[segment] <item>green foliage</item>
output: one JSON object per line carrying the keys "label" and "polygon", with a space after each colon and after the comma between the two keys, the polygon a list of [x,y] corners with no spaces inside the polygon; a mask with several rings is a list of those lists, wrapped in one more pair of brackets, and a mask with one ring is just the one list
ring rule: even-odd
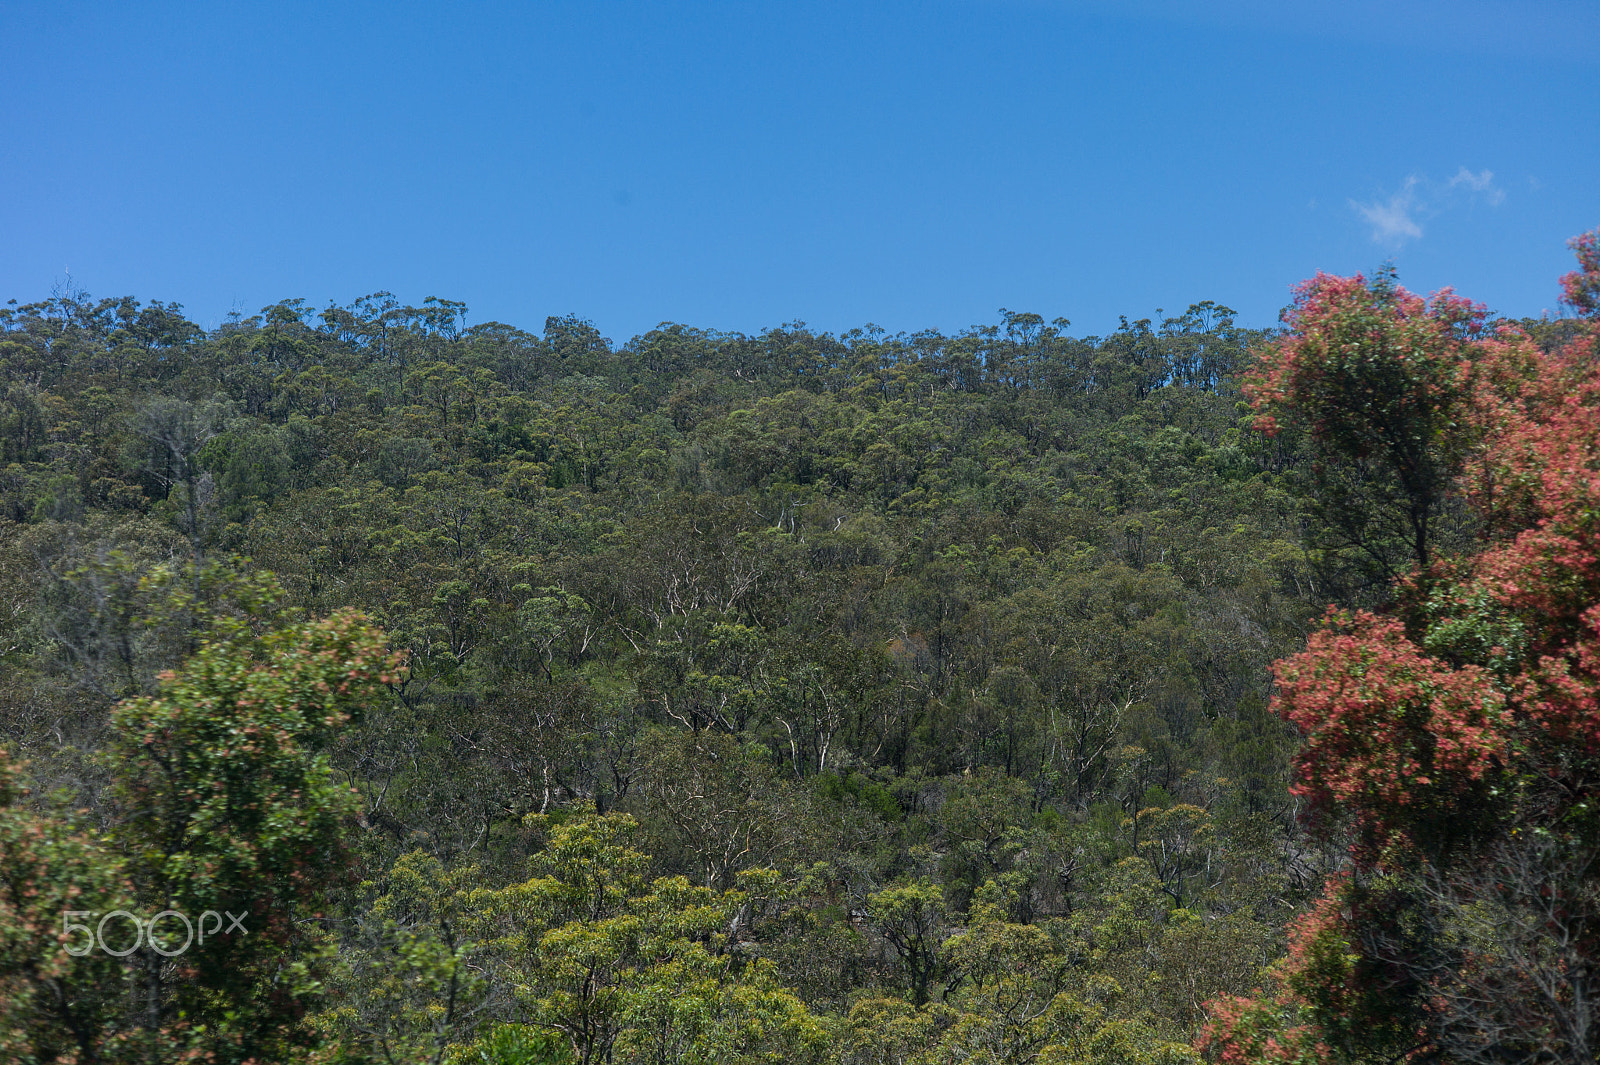
{"label": "green foliage", "polygon": [[511,987],[519,1013],[534,1025],[564,1033],[579,1063],[608,1060],[710,1062],[793,1062],[819,1059],[824,1045],[824,1031],[801,1002],[776,983],[771,963],[738,950],[741,927],[774,886],[770,877],[747,877],[737,889],[719,893],[691,886],[683,878],[643,879],[648,857],[629,847],[638,825],[626,815],[580,815],[559,823],[534,816],[529,823],[548,832],[545,849],[532,860],[534,878],[498,891],[476,891],[467,897],[498,971],[497,981]]}
{"label": "green foliage", "polygon": [[[796,324],[745,337],[669,324],[617,347],[579,319],[551,318],[539,334],[467,319],[460,304],[376,294],[316,312],[292,299],[202,331],[171,305],[67,298],[0,311],[0,731],[40,784],[88,810],[77,827],[30,806],[80,858],[128,882],[134,901],[250,907],[249,950],[159,974],[161,1008],[211,1025],[162,1046],[358,1061],[539,1060],[1167,1060],[1199,1023],[1203,996],[1244,991],[1323,860],[1299,836],[1285,782],[1294,734],[1266,711],[1269,661],[1295,648],[1322,590],[1299,540],[1309,456],[1242,423],[1236,380],[1257,337],[1213,303],[1090,338],[1021,311],[956,335],[818,334]],[[323,652],[362,658],[361,693],[340,691]],[[386,630],[383,654],[343,612],[351,608]],[[404,674],[377,663],[394,650],[408,656]]]}
{"label": "green foliage", "polygon": [[20,1065],[32,1065],[77,1057],[91,1061],[106,1050],[105,1036],[116,1029],[125,1012],[121,960],[99,951],[83,951],[83,936],[65,925],[82,923],[82,917],[65,918],[66,913],[103,905],[111,910],[136,909],[133,888],[124,875],[121,856],[105,847],[90,830],[75,819],[56,819],[28,808],[18,769],[0,749],[0,1054]]}
{"label": "green foliage", "polygon": [[[438,860],[417,851],[401,856],[380,881],[362,885],[376,896],[365,913],[357,915],[355,933],[346,939],[325,981],[332,1004],[313,1019],[313,1024],[349,1049],[361,1048],[374,1060],[441,1062],[460,1041],[480,1012],[484,981],[477,963],[477,945],[462,932],[472,919],[462,902],[481,871],[470,865],[446,871]],[[460,1060],[476,1062],[564,1062],[564,1045],[511,1025],[494,1030]]]}
{"label": "green foliage", "polygon": [[[147,1055],[204,1054],[217,1061],[249,1061],[265,1054],[288,1055],[308,1041],[299,1024],[305,1005],[320,992],[317,971],[325,944],[306,924],[345,871],[348,823],[356,811],[351,793],[334,780],[324,750],[335,734],[398,669],[380,634],[352,613],[255,634],[244,620],[218,618],[210,641],[178,671],[162,673],[156,695],[123,701],[114,711],[103,759],[112,787],[110,832],[89,834],[70,821],[6,810],[7,842],[0,858],[16,917],[0,977],[17,991],[18,1010],[7,1038],[41,1060],[53,1060],[50,1047],[72,1046],[87,1060],[144,1060]],[[81,961],[65,955],[68,910],[88,918],[121,910],[138,917],[173,910],[192,930],[182,944],[139,933],[128,952],[88,948]],[[8,805],[17,798],[8,770],[3,795]],[[41,893],[38,885],[52,881],[61,887]],[[205,940],[207,913],[216,923]],[[191,952],[196,923],[202,939]]]}
{"label": "green foliage", "polygon": [[450,1065],[567,1065],[574,1060],[568,1044],[556,1034],[517,1024],[502,1024],[496,1026],[483,1038],[469,1049],[450,1058]]}

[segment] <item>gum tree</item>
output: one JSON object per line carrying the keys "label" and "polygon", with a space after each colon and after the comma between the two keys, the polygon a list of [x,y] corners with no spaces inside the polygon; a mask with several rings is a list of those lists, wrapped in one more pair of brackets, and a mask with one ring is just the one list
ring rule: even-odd
{"label": "gum tree", "polygon": [[[259,635],[241,618],[224,625],[182,668],[162,674],[156,694],[124,701],[111,714],[111,740],[104,759],[114,794],[107,830],[21,807],[13,770],[0,775],[0,998],[0,1044],[19,1061],[289,1061],[316,1041],[300,1020],[319,992],[318,971],[325,948],[314,918],[328,889],[343,879],[351,865],[348,841],[358,813],[354,794],[335,780],[325,751],[329,743],[402,670],[380,633],[352,612],[281,626]],[[101,917],[122,911],[108,926]]]}
{"label": "gum tree", "polygon": [[[1440,559],[1429,555],[1397,585],[1389,612],[1332,611],[1301,653],[1277,662],[1275,708],[1304,733],[1295,786],[1324,830],[1348,834],[1352,860],[1292,931],[1290,955],[1275,970],[1273,995],[1215,1002],[1204,1044],[1223,1061],[1589,1061],[1600,1047],[1600,731],[1600,347],[1589,325],[1558,351],[1543,351],[1516,326],[1464,329],[1458,302],[1410,303],[1423,319],[1410,328],[1463,358],[1415,377],[1423,397],[1442,397],[1431,414],[1420,400],[1409,405],[1415,440],[1426,430],[1457,468],[1454,484],[1476,511],[1490,539],[1478,551]],[[1266,360],[1255,396],[1260,406],[1301,404],[1313,426],[1347,441],[1363,440],[1356,409],[1326,413],[1337,397],[1294,385],[1296,360],[1321,340],[1287,340]],[[1320,278],[1314,284],[1328,320],[1369,313],[1372,290],[1358,282]],[[1363,353],[1355,340],[1335,361],[1398,374],[1407,360]],[[1377,384],[1348,393],[1379,405]]]}
{"label": "gum tree", "polygon": [[1463,418],[1475,383],[1473,342],[1486,333],[1486,310],[1445,290],[1427,298],[1406,291],[1391,275],[1338,277],[1320,273],[1296,288],[1294,303],[1284,316],[1288,332],[1266,351],[1243,388],[1258,412],[1257,427],[1272,435],[1287,427],[1309,435],[1315,453],[1311,481],[1311,505],[1324,551],[1345,556],[1373,582],[1388,582],[1414,564],[1425,571],[1437,553],[1446,501],[1473,441]]}

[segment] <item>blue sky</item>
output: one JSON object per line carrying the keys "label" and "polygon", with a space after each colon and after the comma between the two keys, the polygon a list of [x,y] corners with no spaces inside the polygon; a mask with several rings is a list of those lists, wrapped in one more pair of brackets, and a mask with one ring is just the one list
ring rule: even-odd
{"label": "blue sky", "polygon": [[430,295],[466,301],[471,322],[496,319],[539,331],[547,314],[578,313],[620,341],[665,320],[746,333],[797,319],[835,332],[873,322],[893,332],[994,322],[1000,307],[1070,318],[1077,334],[1210,298],[1237,308],[1246,324],[1271,325],[1294,282],[1320,269],[1348,274],[1393,258],[1405,285],[1421,291],[1449,285],[1507,315],[1555,310],[1556,278],[1571,265],[1565,239],[1600,222],[1600,0],[1321,3],[991,0],[943,3],[152,4],[0,3],[6,59],[0,66],[0,299],[42,299],[65,277],[93,294],[179,300],[204,325],[288,297],[344,303],[382,288],[413,304]]}

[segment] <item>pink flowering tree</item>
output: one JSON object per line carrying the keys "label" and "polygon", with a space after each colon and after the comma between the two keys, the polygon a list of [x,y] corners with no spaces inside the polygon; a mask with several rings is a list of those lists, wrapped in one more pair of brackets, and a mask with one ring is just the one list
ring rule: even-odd
{"label": "pink flowering tree", "polygon": [[[1322,831],[1348,834],[1351,864],[1292,930],[1291,949],[1264,996],[1214,1002],[1202,1047],[1219,1061],[1590,1061],[1600,1047],[1600,869],[1600,343],[1589,325],[1557,351],[1545,351],[1511,325],[1488,326],[1475,309],[1446,296],[1384,309],[1360,280],[1319,277],[1304,289],[1293,321],[1299,330],[1266,358],[1251,394],[1266,419],[1286,409],[1344,448],[1389,448],[1390,461],[1406,461],[1406,434],[1444,460],[1453,491],[1473,507],[1485,538],[1475,548],[1443,557],[1418,550],[1418,566],[1395,585],[1387,613],[1332,610],[1301,653],[1276,663],[1275,709],[1303,731],[1295,785]],[[1338,376],[1364,409],[1384,408],[1382,425],[1410,425],[1403,432],[1364,426],[1327,380]],[[1359,380],[1363,366],[1390,382],[1388,399]],[[1399,331],[1422,339],[1402,350],[1389,342]]]}
{"label": "pink flowering tree", "polygon": [[1579,269],[1564,275],[1561,280],[1564,301],[1583,317],[1593,319],[1600,316],[1600,228],[1571,239],[1569,243],[1579,261]]}
{"label": "pink flowering tree", "polygon": [[1286,428],[1308,436],[1315,455],[1309,492],[1324,555],[1341,559],[1379,585],[1394,580],[1412,564],[1427,568],[1440,538],[1446,500],[1471,440],[1462,431],[1464,406],[1472,392],[1474,372],[1471,343],[1487,329],[1485,309],[1444,291],[1426,299],[1409,292],[1389,278],[1340,277],[1320,274],[1296,288],[1294,304],[1283,315],[1288,331],[1245,378],[1245,392],[1258,412],[1257,427],[1273,435]]}

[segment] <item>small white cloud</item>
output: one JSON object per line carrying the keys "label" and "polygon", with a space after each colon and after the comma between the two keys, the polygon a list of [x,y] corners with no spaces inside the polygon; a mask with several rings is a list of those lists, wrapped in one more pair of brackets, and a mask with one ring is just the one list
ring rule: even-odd
{"label": "small white cloud", "polygon": [[1352,200],[1351,205],[1372,227],[1372,238],[1376,243],[1399,246],[1409,239],[1421,238],[1423,232],[1414,215],[1418,208],[1416,192],[1419,179],[1414,176],[1408,178],[1401,190],[1390,197],[1386,202],[1362,203]]}
{"label": "small white cloud", "polygon": [[1504,200],[1505,192],[1493,185],[1494,173],[1487,168],[1475,174],[1462,165],[1454,177],[1449,180],[1447,187],[1451,189],[1464,186],[1473,192],[1483,194],[1491,205],[1497,205]]}
{"label": "small white cloud", "polygon": [[1350,200],[1350,205],[1371,228],[1373,242],[1397,249],[1407,241],[1423,237],[1421,222],[1466,204],[1481,202],[1495,207],[1505,200],[1505,191],[1496,185],[1494,172],[1487,169],[1475,172],[1462,165],[1453,177],[1441,182],[1417,175],[1409,176],[1399,191],[1390,196],[1367,203]]}

